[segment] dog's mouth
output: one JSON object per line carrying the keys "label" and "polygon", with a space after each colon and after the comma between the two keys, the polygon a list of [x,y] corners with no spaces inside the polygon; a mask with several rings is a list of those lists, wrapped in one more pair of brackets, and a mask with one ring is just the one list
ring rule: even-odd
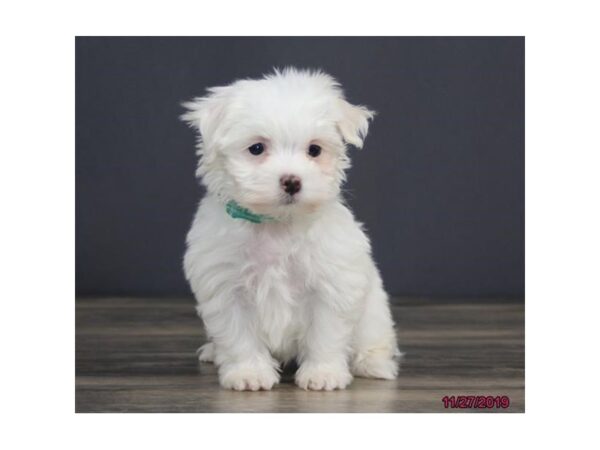
{"label": "dog's mouth", "polygon": [[286,195],[281,195],[273,202],[239,202],[240,204],[249,209],[254,213],[270,215],[276,215],[278,210],[282,212],[289,209],[289,211],[298,207],[301,203],[298,196]]}
{"label": "dog's mouth", "polygon": [[295,196],[290,195],[286,195],[283,199],[282,203],[285,205],[291,205],[297,203],[297,197]]}

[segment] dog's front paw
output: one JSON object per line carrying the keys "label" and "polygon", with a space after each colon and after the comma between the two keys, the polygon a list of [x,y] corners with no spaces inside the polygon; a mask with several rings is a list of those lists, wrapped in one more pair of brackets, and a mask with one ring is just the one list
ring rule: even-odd
{"label": "dog's front paw", "polygon": [[295,377],[296,383],[300,388],[307,390],[324,390],[329,391],[337,389],[344,389],[352,382],[352,376],[348,369],[345,365],[327,364],[304,363],[298,370]]}
{"label": "dog's front paw", "polygon": [[239,391],[249,390],[253,391],[264,390],[270,390],[275,384],[279,382],[279,375],[275,369],[268,364],[240,363],[221,368],[219,375],[222,387]]}

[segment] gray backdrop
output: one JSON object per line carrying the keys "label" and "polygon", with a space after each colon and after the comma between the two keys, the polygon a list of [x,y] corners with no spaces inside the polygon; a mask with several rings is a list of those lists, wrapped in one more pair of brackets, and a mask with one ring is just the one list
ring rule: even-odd
{"label": "gray backdrop", "polygon": [[524,294],[524,39],[519,37],[483,38],[115,38],[76,38],[76,287],[77,295],[189,295],[181,267],[185,236],[202,191],[195,179],[194,133],[178,120],[181,101],[203,93],[205,87],[226,84],[238,78],[257,77],[275,67],[322,68],[341,81],[351,102],[365,104],[379,113],[372,126],[363,151],[352,150],[354,163],[349,175],[349,202],[360,221],[364,222],[372,237],[374,253],[389,292],[398,295],[520,297]]}

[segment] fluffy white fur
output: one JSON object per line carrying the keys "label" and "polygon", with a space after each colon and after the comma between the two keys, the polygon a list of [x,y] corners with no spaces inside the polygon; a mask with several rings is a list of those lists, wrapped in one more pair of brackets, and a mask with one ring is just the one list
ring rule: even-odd
{"label": "fluffy white fur", "polygon": [[[361,148],[373,111],[346,102],[339,84],[325,73],[285,69],[256,80],[240,80],[228,86],[211,88],[207,95],[184,104],[188,111],[181,117],[199,131],[197,174],[207,189],[187,237],[188,248],[184,258],[185,273],[198,302],[198,312],[204,322],[210,341],[200,349],[200,361],[214,361],[218,367],[222,387],[240,390],[271,389],[279,380],[280,364],[295,358],[299,365],[295,382],[303,389],[324,390],[343,389],[351,383],[353,375],[386,379],[395,379],[398,370],[396,337],[387,297],[378,271],[372,259],[369,239],[341,198],[340,187],[350,164],[346,143]],[[258,224],[229,217],[224,205],[232,199],[252,212],[269,215],[276,220]],[[283,191],[280,178],[293,175],[301,179],[301,191],[292,196]],[[265,150],[260,156],[252,155],[247,149],[255,143],[262,143]],[[307,154],[311,143],[320,146],[323,152],[315,158]]]}

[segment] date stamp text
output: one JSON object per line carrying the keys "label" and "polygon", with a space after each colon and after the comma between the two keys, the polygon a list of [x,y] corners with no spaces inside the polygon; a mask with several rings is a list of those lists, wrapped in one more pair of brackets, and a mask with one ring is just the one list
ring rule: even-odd
{"label": "date stamp text", "polygon": [[442,402],[445,409],[504,409],[508,408],[510,405],[510,401],[509,397],[505,395],[491,396],[485,396],[459,395],[457,396],[445,396],[442,398]]}

